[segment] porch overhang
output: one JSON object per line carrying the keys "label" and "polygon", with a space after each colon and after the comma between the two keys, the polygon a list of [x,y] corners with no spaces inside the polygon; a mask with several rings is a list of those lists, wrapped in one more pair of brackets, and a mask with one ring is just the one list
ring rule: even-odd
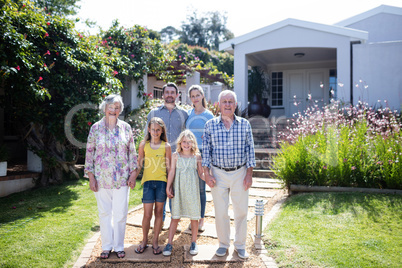
{"label": "porch overhang", "polygon": [[326,33],[348,37],[352,41],[359,41],[364,44],[368,38],[368,32],[349,28],[338,26],[322,24],[311,22],[294,19],[287,19],[277,23],[267,26],[249,33],[229,40],[221,43],[219,46],[219,49],[234,54],[234,52],[236,45],[242,44],[252,40],[259,37],[281,29],[290,26]]}

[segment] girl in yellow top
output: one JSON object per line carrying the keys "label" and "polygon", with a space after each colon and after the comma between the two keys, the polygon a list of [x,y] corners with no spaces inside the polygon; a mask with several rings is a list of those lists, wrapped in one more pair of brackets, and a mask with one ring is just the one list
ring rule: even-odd
{"label": "girl in yellow top", "polygon": [[147,127],[148,129],[143,141],[139,144],[138,159],[138,163],[135,176],[128,184],[133,188],[135,185],[135,180],[144,163],[144,170],[142,179],[143,191],[143,196],[142,200],[144,211],[142,223],[143,240],[135,251],[136,253],[141,254],[148,246],[148,234],[153,211],[155,216],[153,241],[152,242],[153,254],[157,255],[163,253],[158,244],[159,235],[163,224],[163,212],[164,204],[167,198],[166,190],[167,180],[167,175],[169,172],[171,157],[171,148],[167,140],[165,124],[161,118],[153,117],[149,122]]}

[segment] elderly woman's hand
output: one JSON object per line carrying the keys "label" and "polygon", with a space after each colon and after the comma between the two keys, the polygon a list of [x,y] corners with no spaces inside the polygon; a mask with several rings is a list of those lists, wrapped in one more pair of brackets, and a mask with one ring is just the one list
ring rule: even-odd
{"label": "elderly woman's hand", "polygon": [[88,173],[90,188],[93,192],[97,192],[98,190],[98,185],[96,180],[93,174],[92,173]]}
{"label": "elderly woman's hand", "polygon": [[128,180],[128,186],[132,189],[134,189],[136,184],[136,180],[137,174],[136,170],[132,172],[131,172],[130,176]]}

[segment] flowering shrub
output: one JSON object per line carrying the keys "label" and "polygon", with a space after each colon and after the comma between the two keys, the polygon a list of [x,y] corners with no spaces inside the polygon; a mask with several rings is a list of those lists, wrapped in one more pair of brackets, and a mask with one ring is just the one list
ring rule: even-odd
{"label": "flowering shrub", "polygon": [[398,118],[398,114],[386,107],[375,110],[363,102],[354,107],[348,106],[342,107],[338,101],[333,101],[330,105],[320,108],[313,106],[307,109],[304,114],[298,113],[296,118],[290,123],[286,131],[279,133],[280,144],[281,148],[274,160],[273,168],[278,177],[283,180],[288,187],[292,184],[327,186],[342,186],[365,187],[396,189],[402,189],[402,126]]}

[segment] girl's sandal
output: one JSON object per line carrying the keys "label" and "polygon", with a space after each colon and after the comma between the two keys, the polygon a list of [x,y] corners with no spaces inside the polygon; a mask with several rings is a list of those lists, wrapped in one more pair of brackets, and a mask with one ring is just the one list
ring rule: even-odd
{"label": "girl's sandal", "polygon": [[153,252],[154,255],[158,255],[162,253],[162,251],[160,247],[159,246],[155,248],[152,246]]}
{"label": "girl's sandal", "polygon": [[140,244],[136,250],[135,248],[135,253],[140,254],[142,254],[147,247],[148,249],[148,245],[144,246],[143,246]]}
{"label": "girl's sandal", "polygon": [[108,259],[111,251],[104,251],[100,254],[100,258],[103,259]]}
{"label": "girl's sandal", "polygon": [[118,258],[124,258],[125,256],[125,251],[120,251],[116,252]]}

